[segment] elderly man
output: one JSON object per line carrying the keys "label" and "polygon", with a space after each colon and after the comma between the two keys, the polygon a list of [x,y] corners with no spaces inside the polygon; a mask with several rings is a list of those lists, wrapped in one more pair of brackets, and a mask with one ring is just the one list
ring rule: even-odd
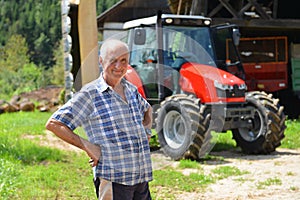
{"label": "elderly man", "polygon": [[[128,200],[136,199],[141,200],[151,199],[148,182],[152,180],[152,167],[148,140],[151,133],[152,117],[152,109],[150,105],[138,92],[136,87],[124,79],[127,69],[129,58],[129,51],[126,44],[118,40],[111,39],[104,42],[101,47],[100,52],[100,63],[102,64],[103,70],[98,79],[87,84],[70,100],[52,115],[45,127],[63,140],[85,151],[91,159],[91,164],[95,169],[95,176],[100,179],[99,192],[97,195],[99,199]],[[88,140],[82,138],[72,131],[78,126],[82,126],[87,134]]]}

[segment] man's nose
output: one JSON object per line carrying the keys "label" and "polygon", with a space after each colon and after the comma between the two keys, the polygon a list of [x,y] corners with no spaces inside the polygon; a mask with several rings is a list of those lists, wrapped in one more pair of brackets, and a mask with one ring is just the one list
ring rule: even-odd
{"label": "man's nose", "polygon": [[115,65],[116,68],[122,68],[124,64],[123,65],[122,61],[117,61]]}

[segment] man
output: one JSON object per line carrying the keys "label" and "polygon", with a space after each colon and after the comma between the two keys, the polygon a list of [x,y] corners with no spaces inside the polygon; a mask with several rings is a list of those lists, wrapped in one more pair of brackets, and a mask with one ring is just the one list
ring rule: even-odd
{"label": "man", "polygon": [[[118,40],[111,39],[104,42],[101,47],[100,52],[100,60],[103,70],[98,79],[87,84],[70,100],[51,116],[45,127],[63,140],[85,151],[91,159],[91,164],[95,169],[95,174],[100,180],[99,192],[99,199],[128,200],[135,199],[142,200],[151,199],[148,182],[152,180],[152,167],[150,153],[150,149],[148,141],[151,133],[152,117],[152,109],[150,105],[138,92],[135,86],[124,79],[127,69],[129,57],[129,51],[126,44]],[[83,126],[88,137],[88,141],[82,138],[72,131],[79,126]]]}

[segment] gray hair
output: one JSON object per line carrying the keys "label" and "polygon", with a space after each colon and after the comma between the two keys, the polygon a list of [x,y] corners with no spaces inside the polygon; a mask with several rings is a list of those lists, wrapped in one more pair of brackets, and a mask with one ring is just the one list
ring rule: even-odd
{"label": "gray hair", "polygon": [[103,60],[105,59],[107,53],[117,48],[122,48],[123,46],[124,50],[124,54],[127,53],[129,53],[129,49],[127,44],[126,43],[116,39],[109,39],[104,41],[100,48],[100,55]]}

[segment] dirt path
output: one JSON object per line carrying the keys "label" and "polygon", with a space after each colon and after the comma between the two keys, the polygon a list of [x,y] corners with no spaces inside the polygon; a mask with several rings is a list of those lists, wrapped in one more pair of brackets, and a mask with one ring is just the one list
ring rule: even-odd
{"label": "dirt path", "polygon": [[[244,155],[237,151],[214,152],[213,155],[220,156],[225,159],[221,161],[208,161],[204,164],[201,164],[205,172],[208,173],[213,169],[219,166],[231,166],[236,167],[241,171],[246,171],[249,173],[238,176],[232,176],[218,181],[214,184],[209,185],[205,193],[198,194],[194,193],[186,193],[179,196],[175,199],[186,200],[205,200],[203,199],[222,200],[278,200],[276,199],[300,200],[300,150],[279,149],[276,151],[269,155]],[[154,168],[159,169],[165,165],[172,165],[172,161],[164,156],[159,151],[151,155],[156,159],[153,159],[162,161],[158,163],[154,162]],[[157,158],[161,156],[161,160]]]}

